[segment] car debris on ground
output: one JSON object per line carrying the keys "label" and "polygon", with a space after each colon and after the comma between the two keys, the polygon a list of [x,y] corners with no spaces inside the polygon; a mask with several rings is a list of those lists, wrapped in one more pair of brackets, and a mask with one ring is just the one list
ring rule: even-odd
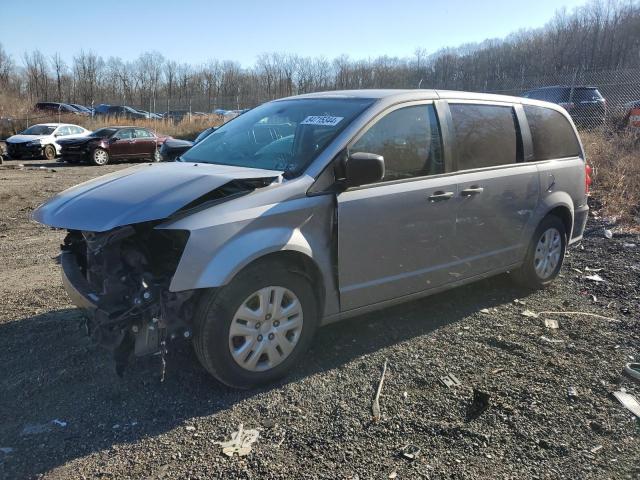
{"label": "car debris on ground", "polygon": [[472,402],[469,406],[467,410],[466,417],[467,421],[470,421],[476,419],[490,407],[490,393],[474,388],[473,391],[473,397]]}
{"label": "car debris on ground", "polygon": [[462,385],[462,382],[454,375],[450,373],[448,373],[444,376],[440,377],[440,382],[445,386],[449,388],[457,387]]}
{"label": "car debris on ground", "polygon": [[624,374],[628,376],[628,377],[637,381],[640,381],[640,363],[627,363],[624,368]]}
{"label": "car debris on ground", "polygon": [[640,420],[640,403],[634,396],[630,394],[625,391],[620,390],[612,393],[615,398],[626,408],[632,413]]}
{"label": "car debris on ground", "polygon": [[257,441],[259,435],[259,431],[254,429],[246,430],[244,429],[243,424],[240,424],[237,432],[233,432],[229,441],[217,442],[222,448],[222,452],[231,458],[235,453],[239,456],[247,456],[251,451],[251,445]]}
{"label": "car debris on ground", "polygon": [[418,446],[411,444],[406,444],[400,451],[401,456],[407,459],[411,460],[415,460],[419,455],[421,451],[421,450]]}

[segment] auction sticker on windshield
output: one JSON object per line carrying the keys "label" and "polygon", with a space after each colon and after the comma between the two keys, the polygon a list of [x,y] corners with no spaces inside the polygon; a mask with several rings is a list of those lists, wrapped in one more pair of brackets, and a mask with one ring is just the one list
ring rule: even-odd
{"label": "auction sticker on windshield", "polygon": [[330,126],[334,126],[338,124],[344,117],[327,116],[308,116],[299,124],[304,125],[311,125]]}

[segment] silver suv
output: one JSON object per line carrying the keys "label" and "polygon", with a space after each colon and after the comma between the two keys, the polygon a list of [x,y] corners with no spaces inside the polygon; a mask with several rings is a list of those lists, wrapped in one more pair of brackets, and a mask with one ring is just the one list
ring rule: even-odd
{"label": "silver suv", "polygon": [[309,94],[266,103],[222,126],[175,162],[140,165],[89,181],[60,193],[33,212],[36,221],[68,230],[62,249],[63,282],[74,303],[87,311],[89,335],[114,351],[119,372],[132,354],[164,353],[171,339],[191,336],[198,358],[211,374],[229,386],[246,387],[275,380],[301,361],[318,326],[509,271],[530,287],[543,287],[558,275],[567,246],[581,239],[586,220],[589,171],[577,133],[567,112],[557,105],[523,98],[431,90],[363,90]]}

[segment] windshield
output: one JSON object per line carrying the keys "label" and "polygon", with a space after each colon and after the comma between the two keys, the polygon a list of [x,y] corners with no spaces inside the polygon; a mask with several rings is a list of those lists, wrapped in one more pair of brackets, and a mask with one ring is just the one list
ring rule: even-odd
{"label": "windshield", "polygon": [[268,103],[247,112],[219,128],[189,150],[181,157],[181,161],[228,165],[284,171],[291,176],[301,173],[324,148],[361,113],[375,101],[373,99],[357,98],[314,98],[312,99],[293,99]]}
{"label": "windshield", "polygon": [[25,135],[49,135],[53,133],[56,128],[55,126],[35,125],[28,128],[21,133]]}
{"label": "windshield", "polygon": [[114,128],[102,128],[91,133],[89,136],[103,138],[108,138],[112,136],[118,129]]}

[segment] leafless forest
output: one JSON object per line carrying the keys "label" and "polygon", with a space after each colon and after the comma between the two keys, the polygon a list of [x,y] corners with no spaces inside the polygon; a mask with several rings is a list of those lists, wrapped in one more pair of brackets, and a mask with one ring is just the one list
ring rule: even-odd
{"label": "leafless forest", "polygon": [[361,88],[442,88],[479,91],[501,91],[516,92],[532,82],[528,79],[546,77],[571,79],[583,72],[637,69],[640,57],[640,2],[631,0],[594,1],[571,12],[559,11],[544,28],[516,32],[503,39],[491,39],[431,53],[419,48],[408,58],[382,56],[366,59],[353,59],[346,55],[337,58],[307,57],[286,53],[262,53],[253,66],[244,67],[234,60],[211,59],[199,65],[179,63],[154,51],[141,53],[135,61],[124,61],[118,57],[103,57],[92,51],[79,51],[68,64],[59,53],[49,57],[38,50],[26,52],[19,58],[13,58],[0,46],[0,90],[5,96],[0,102],[8,113],[11,99],[21,98],[25,107],[41,100],[60,101],[90,105],[102,103],[127,104],[154,111],[189,109],[196,111],[210,111],[216,108],[239,108],[250,107],[273,98],[319,90]]}

